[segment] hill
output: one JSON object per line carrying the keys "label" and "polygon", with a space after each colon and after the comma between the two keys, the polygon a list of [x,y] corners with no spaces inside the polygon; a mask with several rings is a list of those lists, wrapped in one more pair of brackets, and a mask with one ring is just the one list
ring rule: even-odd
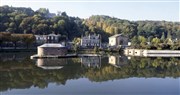
{"label": "hill", "polygon": [[109,36],[120,33],[127,35],[132,39],[135,36],[142,36],[149,39],[156,38],[154,37],[160,38],[163,36],[166,38],[171,38],[173,39],[180,38],[180,23],[178,22],[156,21],[133,21],[125,20],[113,17],[102,15],[94,15],[90,17],[87,19],[83,19],[76,17],[72,17],[67,15],[66,12],[60,12],[56,15],[52,13],[50,13],[48,9],[44,8],[41,8],[35,11],[30,8],[18,7],[1,6],[0,9],[1,10],[0,17],[0,31],[3,32],[17,33],[24,34],[48,34],[53,33],[60,34],[66,36],[69,40],[73,40],[76,37],[81,37],[81,35],[85,35],[89,33],[98,33],[102,35],[102,38],[103,42],[107,42]]}

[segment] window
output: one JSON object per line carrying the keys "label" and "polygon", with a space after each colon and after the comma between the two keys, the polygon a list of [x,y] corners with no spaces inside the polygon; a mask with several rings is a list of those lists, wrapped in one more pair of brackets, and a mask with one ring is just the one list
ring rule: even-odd
{"label": "window", "polygon": [[120,45],[124,44],[123,43],[123,40],[120,40]]}
{"label": "window", "polygon": [[39,40],[39,37],[37,37],[36,40]]}
{"label": "window", "polygon": [[55,37],[55,40],[58,40],[58,37]]}

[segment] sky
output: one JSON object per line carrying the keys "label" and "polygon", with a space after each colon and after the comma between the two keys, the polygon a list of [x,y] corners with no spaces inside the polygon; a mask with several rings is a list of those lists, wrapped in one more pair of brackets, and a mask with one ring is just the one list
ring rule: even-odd
{"label": "sky", "polygon": [[161,20],[180,22],[180,0],[0,0],[0,6],[7,5],[15,7],[29,7],[33,9],[34,10],[36,10],[40,8],[48,8],[50,12],[55,13],[57,13],[57,11],[61,11],[61,12],[65,11],[69,16],[84,18],[87,18],[93,15],[107,15],[112,17],[116,17],[121,19],[125,19],[133,21],[142,20],[156,20],[163,21]]}

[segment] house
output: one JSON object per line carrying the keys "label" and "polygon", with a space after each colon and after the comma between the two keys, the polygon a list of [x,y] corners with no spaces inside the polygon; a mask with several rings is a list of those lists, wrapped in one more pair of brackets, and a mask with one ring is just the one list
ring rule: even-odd
{"label": "house", "polygon": [[44,44],[40,46],[38,46],[38,56],[63,56],[67,54],[67,48],[61,44],[49,43],[45,43],[47,44]]}
{"label": "house", "polygon": [[46,43],[47,37],[46,35],[35,35],[36,41],[36,43],[41,44]]}
{"label": "house", "polygon": [[110,37],[109,38],[109,46],[111,47],[115,47],[119,46],[123,47],[123,48],[128,46],[128,37],[125,36],[121,34],[118,34],[114,35]]}
{"label": "house", "polygon": [[81,47],[101,47],[101,36],[98,34],[97,36],[96,34],[92,35],[89,34],[88,36],[82,36],[81,39],[81,45],[80,43]]}
{"label": "house", "polygon": [[59,39],[61,36],[62,35],[50,34],[48,35],[47,36],[47,43],[59,43]]}
{"label": "house", "polygon": [[48,35],[35,35],[36,39],[36,43],[40,44],[47,43],[59,43],[60,42],[59,39],[61,36],[62,35],[50,34]]}

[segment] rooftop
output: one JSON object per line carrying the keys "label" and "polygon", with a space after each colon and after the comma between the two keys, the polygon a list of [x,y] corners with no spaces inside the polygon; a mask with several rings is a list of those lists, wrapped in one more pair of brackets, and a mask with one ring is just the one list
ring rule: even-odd
{"label": "rooftop", "polygon": [[37,47],[66,47],[64,45],[60,44],[51,43],[47,43],[45,44],[44,44],[40,46]]}
{"label": "rooftop", "polygon": [[117,34],[115,35],[114,35],[108,38],[114,38],[120,36],[125,36],[121,34]]}
{"label": "rooftop", "polygon": [[58,34],[57,35],[53,33],[52,34],[44,35],[34,35],[38,37],[39,36],[60,36],[62,35]]}

